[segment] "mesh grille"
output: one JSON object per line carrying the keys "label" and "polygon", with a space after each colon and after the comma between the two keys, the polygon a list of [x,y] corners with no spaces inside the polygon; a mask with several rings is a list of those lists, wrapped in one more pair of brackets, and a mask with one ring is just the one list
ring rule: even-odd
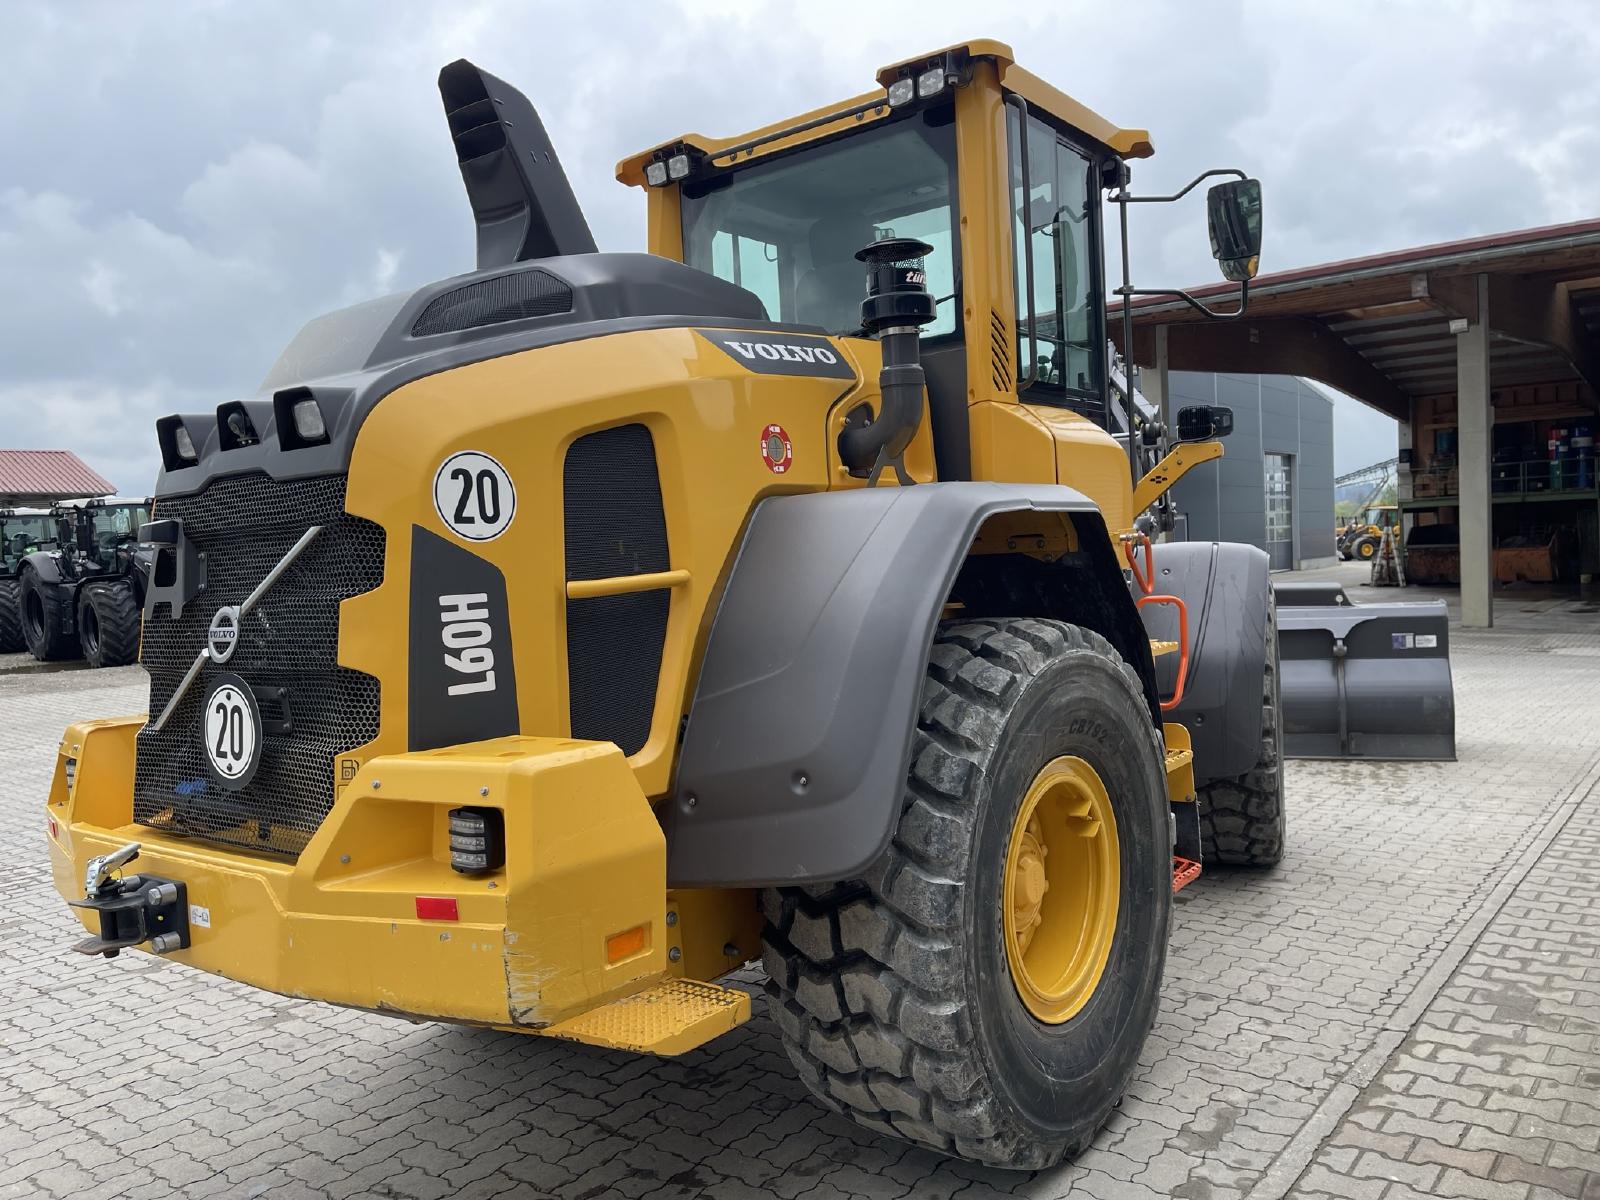
{"label": "mesh grille", "polygon": [[571,312],[573,301],[572,290],[565,282],[543,271],[528,270],[480,281],[448,292],[430,302],[416,320],[411,331],[414,337],[459,331],[526,318]]}
{"label": "mesh grille", "polygon": [[577,439],[569,449],[564,466],[564,497],[566,576],[568,581],[607,578],[669,570],[667,539],[653,440],[647,426],[635,423],[602,430]]}
{"label": "mesh grille", "polygon": [[[145,621],[140,658],[151,676],[151,713],[161,712],[202,646],[212,616],[221,605],[241,603],[311,524],[323,529],[244,620],[236,650],[225,667],[205,667],[161,732],[146,727],[139,735],[134,802],[135,822],[232,846],[296,856],[331,808],[334,796],[334,757],[377,737],[380,689],[376,678],[336,665],[339,601],[375,588],[382,580],[385,538],[381,526],[344,513],[345,479],[342,475],[286,482],[255,473],[218,478],[196,495],[160,498],[159,517],[177,517],[206,559],[207,585],[175,620],[164,604]],[[266,727],[259,768],[243,791],[227,791],[211,780],[199,732],[204,695],[212,679],[223,670],[243,677],[260,696]],[[284,688],[281,701],[266,692]],[[274,723],[287,716],[289,729]]]}
{"label": "mesh grille", "polygon": [[[670,562],[654,445],[648,428],[633,423],[590,434],[573,442],[563,466],[566,572],[567,580],[607,578],[668,571]],[[574,738],[614,741],[627,755],[637,752],[649,737],[670,605],[669,588],[567,602],[567,638],[570,722]]]}

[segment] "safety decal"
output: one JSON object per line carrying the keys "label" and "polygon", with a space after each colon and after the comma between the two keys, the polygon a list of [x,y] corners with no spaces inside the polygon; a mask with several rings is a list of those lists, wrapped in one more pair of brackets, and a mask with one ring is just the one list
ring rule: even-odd
{"label": "safety decal", "polygon": [[262,725],[260,713],[250,686],[236,675],[222,674],[216,677],[205,699],[200,732],[212,778],[229,790],[241,790],[250,782],[257,768],[262,741]]}
{"label": "safety decal", "polygon": [[494,457],[480,451],[462,451],[448,457],[436,472],[434,483],[434,503],[440,519],[451,532],[464,540],[479,542],[493,540],[505,532],[514,518],[516,507],[516,492],[509,473]]}
{"label": "safety decal", "polygon": [[775,474],[784,474],[790,467],[793,460],[793,450],[791,441],[785,429],[781,425],[773,423],[766,426],[761,437],[761,455],[768,469]]}

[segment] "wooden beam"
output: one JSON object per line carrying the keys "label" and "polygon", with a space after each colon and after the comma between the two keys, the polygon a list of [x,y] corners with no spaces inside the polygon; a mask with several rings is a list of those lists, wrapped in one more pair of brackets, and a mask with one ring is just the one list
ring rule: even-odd
{"label": "wooden beam", "polygon": [[1569,284],[1536,281],[1510,275],[1491,276],[1489,309],[1493,328],[1514,340],[1552,347],[1567,359],[1577,374],[1593,387],[1600,390],[1600,360],[1586,330],[1574,311]]}
{"label": "wooden beam", "polygon": [[[1289,317],[1231,322],[1182,323],[1168,327],[1169,370],[1302,376],[1317,379],[1403,422],[1410,419],[1410,399],[1398,386],[1322,323],[1314,319]],[[1141,365],[1151,365],[1154,359],[1154,329],[1149,326],[1134,329],[1134,357]]]}

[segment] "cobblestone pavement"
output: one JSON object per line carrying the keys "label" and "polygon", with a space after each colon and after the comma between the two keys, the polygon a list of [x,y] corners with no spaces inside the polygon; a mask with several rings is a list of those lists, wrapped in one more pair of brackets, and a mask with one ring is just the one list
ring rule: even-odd
{"label": "cobblestone pavement", "polygon": [[1585,603],[1514,597],[1500,600],[1500,629],[1455,635],[1459,764],[1291,763],[1291,854],[1276,872],[1208,874],[1179,897],[1162,1013],[1123,1106],[1089,1152],[1071,1166],[1027,1176],[971,1167],[863,1131],[815,1106],[795,1079],[767,1016],[678,1061],[645,1059],[537,1038],[403,1022],[269,995],[142,955],[90,962],[67,952],[78,929],[49,885],[39,814],[58,735],[69,720],[141,710],[146,692],[139,669],[0,676],[0,1045],[0,1196],[777,1197],[1181,1197],[1187,1200],[1332,1196],[1400,1200],[1416,1195],[1515,1200],[1600,1199],[1600,693],[1600,623]]}

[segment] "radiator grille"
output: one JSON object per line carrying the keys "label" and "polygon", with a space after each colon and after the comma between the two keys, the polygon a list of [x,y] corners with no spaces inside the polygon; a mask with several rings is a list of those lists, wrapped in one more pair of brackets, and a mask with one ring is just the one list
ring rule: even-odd
{"label": "radiator grille", "polygon": [[448,292],[430,302],[416,320],[411,331],[414,337],[459,331],[528,318],[570,312],[573,304],[573,291],[565,282],[543,270],[526,270],[477,282]]}
{"label": "radiator grille", "polygon": [[[587,435],[573,442],[564,465],[564,525],[567,580],[588,580],[660,572],[671,568],[654,444],[647,426],[631,423]],[[574,738],[615,742],[627,755],[639,751],[649,737],[670,605],[670,588],[567,601],[567,647],[571,733]]]}
{"label": "radiator grille", "polygon": [[[337,665],[339,602],[377,587],[382,578],[385,538],[381,526],[344,513],[345,478],[341,475],[285,482],[252,473],[218,478],[196,495],[159,498],[159,517],[182,519],[186,536],[205,554],[207,585],[176,619],[164,604],[145,621],[140,658],[151,676],[151,714],[161,713],[205,641],[206,629],[218,607],[242,602],[310,525],[324,528],[244,620],[235,651],[227,665],[205,667],[160,733],[147,727],[139,734],[134,803],[135,822],[214,842],[294,857],[333,806],[335,757],[375,738],[379,721],[379,684],[373,677]],[[241,791],[228,791],[211,779],[200,737],[201,709],[210,680],[223,671],[243,677],[259,695],[266,725],[258,770]]]}

